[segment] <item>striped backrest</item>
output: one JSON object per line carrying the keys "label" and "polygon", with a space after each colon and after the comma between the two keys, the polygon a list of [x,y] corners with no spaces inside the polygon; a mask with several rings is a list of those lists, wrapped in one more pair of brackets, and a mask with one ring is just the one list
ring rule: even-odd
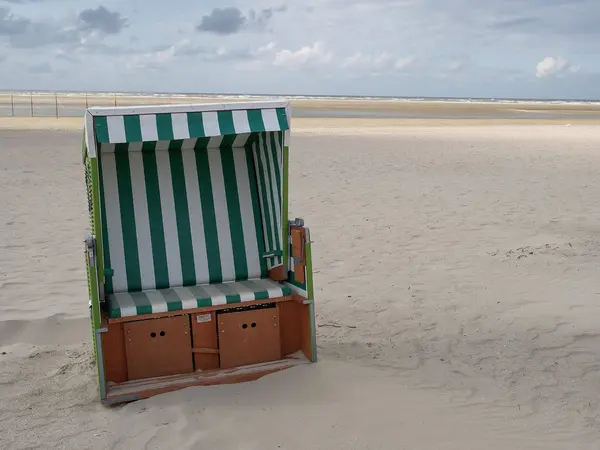
{"label": "striped backrest", "polygon": [[218,137],[127,143],[99,143],[102,231],[106,293],[126,292],[266,277],[268,268],[274,266],[281,258],[281,161],[282,132],[265,132],[227,135]]}

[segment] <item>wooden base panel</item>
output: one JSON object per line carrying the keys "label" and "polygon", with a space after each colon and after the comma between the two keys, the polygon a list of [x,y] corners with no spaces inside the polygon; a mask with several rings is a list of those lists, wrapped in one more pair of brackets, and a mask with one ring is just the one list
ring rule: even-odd
{"label": "wooden base panel", "polygon": [[155,395],[194,386],[206,386],[238,383],[256,380],[264,376],[300,365],[311,363],[300,353],[279,360],[266,363],[251,365],[229,369],[214,370],[194,373],[125,382],[116,384],[112,383],[107,386],[107,397],[101,401],[105,404],[117,404],[151,397]]}

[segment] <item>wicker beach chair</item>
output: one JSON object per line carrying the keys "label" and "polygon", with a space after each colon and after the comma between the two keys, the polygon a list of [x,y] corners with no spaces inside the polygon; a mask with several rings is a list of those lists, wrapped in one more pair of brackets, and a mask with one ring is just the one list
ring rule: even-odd
{"label": "wicker beach chair", "polygon": [[316,361],[316,353],[310,236],[301,219],[288,220],[288,192],[290,109],[286,102],[264,102],[101,108],[91,108],[86,111],[83,153],[91,230],[85,241],[91,315],[101,401],[107,403],[129,401],[188,386],[219,384],[250,380],[296,365]]}

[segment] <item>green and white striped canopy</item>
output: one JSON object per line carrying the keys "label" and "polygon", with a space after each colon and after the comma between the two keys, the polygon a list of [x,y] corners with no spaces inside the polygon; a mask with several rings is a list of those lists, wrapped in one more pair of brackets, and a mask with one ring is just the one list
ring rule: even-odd
{"label": "green and white striped canopy", "polygon": [[86,123],[86,133],[93,133],[94,146],[105,144],[125,144],[164,141],[178,141],[211,138],[222,136],[248,135],[252,133],[284,131],[289,130],[289,122],[285,104],[278,102],[259,102],[250,104],[234,103],[215,105],[178,105],[163,107],[107,108],[92,108],[88,110],[89,117]]}

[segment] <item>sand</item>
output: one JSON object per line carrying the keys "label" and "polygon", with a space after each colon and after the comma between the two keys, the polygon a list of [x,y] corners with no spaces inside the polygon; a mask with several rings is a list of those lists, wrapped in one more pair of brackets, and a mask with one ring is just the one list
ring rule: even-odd
{"label": "sand", "polygon": [[600,418],[600,276],[600,186],[598,182],[600,134],[595,126],[514,124],[429,126],[421,122],[401,123],[293,122],[290,215],[301,215],[313,230],[319,362],[240,385],[188,389],[109,409],[98,403],[91,348],[82,240],[88,222],[80,154],[81,122],[62,121],[49,132],[38,119],[0,122],[0,449],[53,448],[392,449],[597,449]]}

